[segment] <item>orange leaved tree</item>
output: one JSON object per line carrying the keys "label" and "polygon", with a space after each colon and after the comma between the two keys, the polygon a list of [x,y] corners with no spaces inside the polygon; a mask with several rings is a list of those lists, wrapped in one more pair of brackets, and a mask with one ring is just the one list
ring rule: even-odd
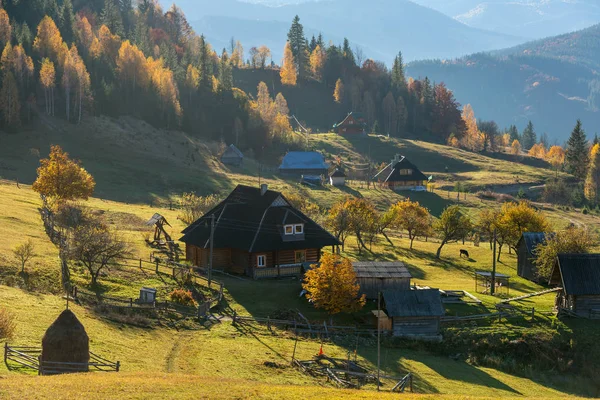
{"label": "orange leaved tree", "polygon": [[33,190],[48,198],[59,202],[77,199],[87,199],[93,192],[95,186],[95,182],[92,176],[82,167],[78,161],[70,159],[68,154],[58,145],[52,145],[49,158],[40,160],[41,165],[37,170],[37,178],[33,185]]}
{"label": "orange leaved tree", "polygon": [[311,270],[306,273],[304,282],[302,286],[308,292],[306,296],[317,308],[323,309],[331,315],[343,312],[352,312],[360,310],[364,305],[366,301],[364,296],[359,294],[360,288],[351,261],[334,254],[326,254],[322,257],[320,265],[313,265]]}

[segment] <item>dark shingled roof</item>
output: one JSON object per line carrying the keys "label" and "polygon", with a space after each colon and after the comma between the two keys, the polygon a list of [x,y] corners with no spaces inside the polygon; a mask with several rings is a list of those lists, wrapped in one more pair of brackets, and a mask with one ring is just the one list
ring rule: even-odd
{"label": "dark shingled roof", "polygon": [[[261,189],[247,186],[239,185],[226,199],[185,229],[181,241],[202,248],[209,248],[211,216],[215,215],[214,248],[233,248],[251,252],[318,248],[341,244],[338,240],[315,222],[293,207],[289,203],[281,193],[269,189],[261,196]],[[283,228],[285,224],[304,224],[304,238],[299,240],[284,239]]]}
{"label": "dark shingled roof", "polygon": [[424,290],[412,290],[384,291],[383,296],[388,316],[393,317],[420,317],[443,316],[445,313],[442,303],[440,293],[438,289],[428,289]]}
{"label": "dark shingled roof", "polygon": [[[408,161],[404,156],[399,161],[395,161],[391,163],[375,175],[374,180],[381,182],[391,182],[414,181],[424,181],[428,179],[415,165]],[[412,175],[400,175],[400,170],[412,169]]]}
{"label": "dark shingled roof", "polygon": [[533,252],[538,245],[544,243],[546,237],[546,233],[540,232],[524,232],[522,236],[519,240],[518,246],[522,240],[523,242],[524,240],[528,253],[533,256]]}
{"label": "dark shingled roof", "polygon": [[398,261],[394,262],[354,262],[353,266],[358,278],[411,278],[411,274],[403,263]]}
{"label": "dark shingled roof", "polygon": [[356,112],[350,112],[342,121],[336,124],[334,124],[334,128],[336,128],[342,125],[352,116],[353,118],[357,123],[351,124],[349,124],[349,126],[353,126],[366,127],[367,123],[366,125],[365,119],[362,113]]}
{"label": "dark shingled roof", "polygon": [[343,170],[342,170],[338,168],[329,176],[334,177],[346,177],[346,175]]}
{"label": "dark shingled roof", "polygon": [[562,279],[562,287],[567,295],[600,295],[600,254],[559,254],[554,269],[558,268]]}

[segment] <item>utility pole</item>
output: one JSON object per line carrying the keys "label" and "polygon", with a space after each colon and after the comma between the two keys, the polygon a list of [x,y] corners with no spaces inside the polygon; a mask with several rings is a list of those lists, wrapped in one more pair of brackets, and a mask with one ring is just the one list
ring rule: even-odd
{"label": "utility pole", "polygon": [[213,265],[213,250],[214,240],[215,220],[215,216],[213,213],[211,216],[211,222],[210,243],[210,253],[209,258],[208,279],[208,283],[209,289],[211,286],[211,277]]}
{"label": "utility pole", "polygon": [[491,278],[490,294],[493,295],[495,294],[495,286],[496,266],[496,229],[494,229],[493,240],[493,260]]}
{"label": "utility pole", "polygon": [[380,391],[380,339],[381,333],[380,335],[381,307],[381,292],[378,292],[378,303],[377,326],[377,390]]}

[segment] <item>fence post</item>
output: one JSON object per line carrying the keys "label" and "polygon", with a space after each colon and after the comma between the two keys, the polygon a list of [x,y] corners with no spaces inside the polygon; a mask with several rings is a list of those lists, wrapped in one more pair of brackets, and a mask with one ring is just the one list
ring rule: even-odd
{"label": "fence post", "polygon": [[8,348],[9,350],[8,344],[9,343],[5,342],[4,360],[5,365],[7,363],[8,353]]}
{"label": "fence post", "polygon": [[117,361],[116,364],[116,372],[119,372],[120,368],[120,361]]}
{"label": "fence post", "polygon": [[155,271],[157,275],[159,272],[159,259],[157,258],[155,258],[155,266],[156,264]]}
{"label": "fence post", "polygon": [[175,267],[173,267],[172,270],[172,275],[174,279],[176,276]]}
{"label": "fence post", "polygon": [[232,325],[235,326],[236,326],[236,316],[237,314],[235,310],[234,309],[232,320]]}
{"label": "fence post", "polygon": [[535,309],[536,308],[532,307],[531,314],[531,322],[533,322],[535,317]]}
{"label": "fence post", "polygon": [[267,317],[267,327],[270,332],[272,332],[270,322],[270,317]]}
{"label": "fence post", "polygon": [[142,260],[140,257],[139,262],[139,267],[141,271],[142,269]]}
{"label": "fence post", "polygon": [[131,309],[133,306],[133,299],[131,298],[129,299],[130,307]]}

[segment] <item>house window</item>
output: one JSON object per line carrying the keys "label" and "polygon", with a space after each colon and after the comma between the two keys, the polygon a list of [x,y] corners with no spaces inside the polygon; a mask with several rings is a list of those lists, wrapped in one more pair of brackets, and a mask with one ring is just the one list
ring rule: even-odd
{"label": "house window", "polygon": [[285,235],[299,235],[304,233],[304,228],[303,224],[296,224],[294,225],[285,225],[284,227],[284,231]]}
{"label": "house window", "polygon": [[303,225],[301,224],[296,224],[294,228],[295,234],[303,234],[304,232]]}
{"label": "house window", "polygon": [[285,235],[293,235],[294,233],[294,226],[292,225],[285,225],[284,230],[285,231]]}
{"label": "house window", "polygon": [[264,255],[258,255],[257,258],[257,267],[265,267],[266,265],[266,256]]}
{"label": "house window", "polygon": [[306,262],[306,251],[304,250],[300,250],[302,251],[295,251],[295,263],[302,263]]}

